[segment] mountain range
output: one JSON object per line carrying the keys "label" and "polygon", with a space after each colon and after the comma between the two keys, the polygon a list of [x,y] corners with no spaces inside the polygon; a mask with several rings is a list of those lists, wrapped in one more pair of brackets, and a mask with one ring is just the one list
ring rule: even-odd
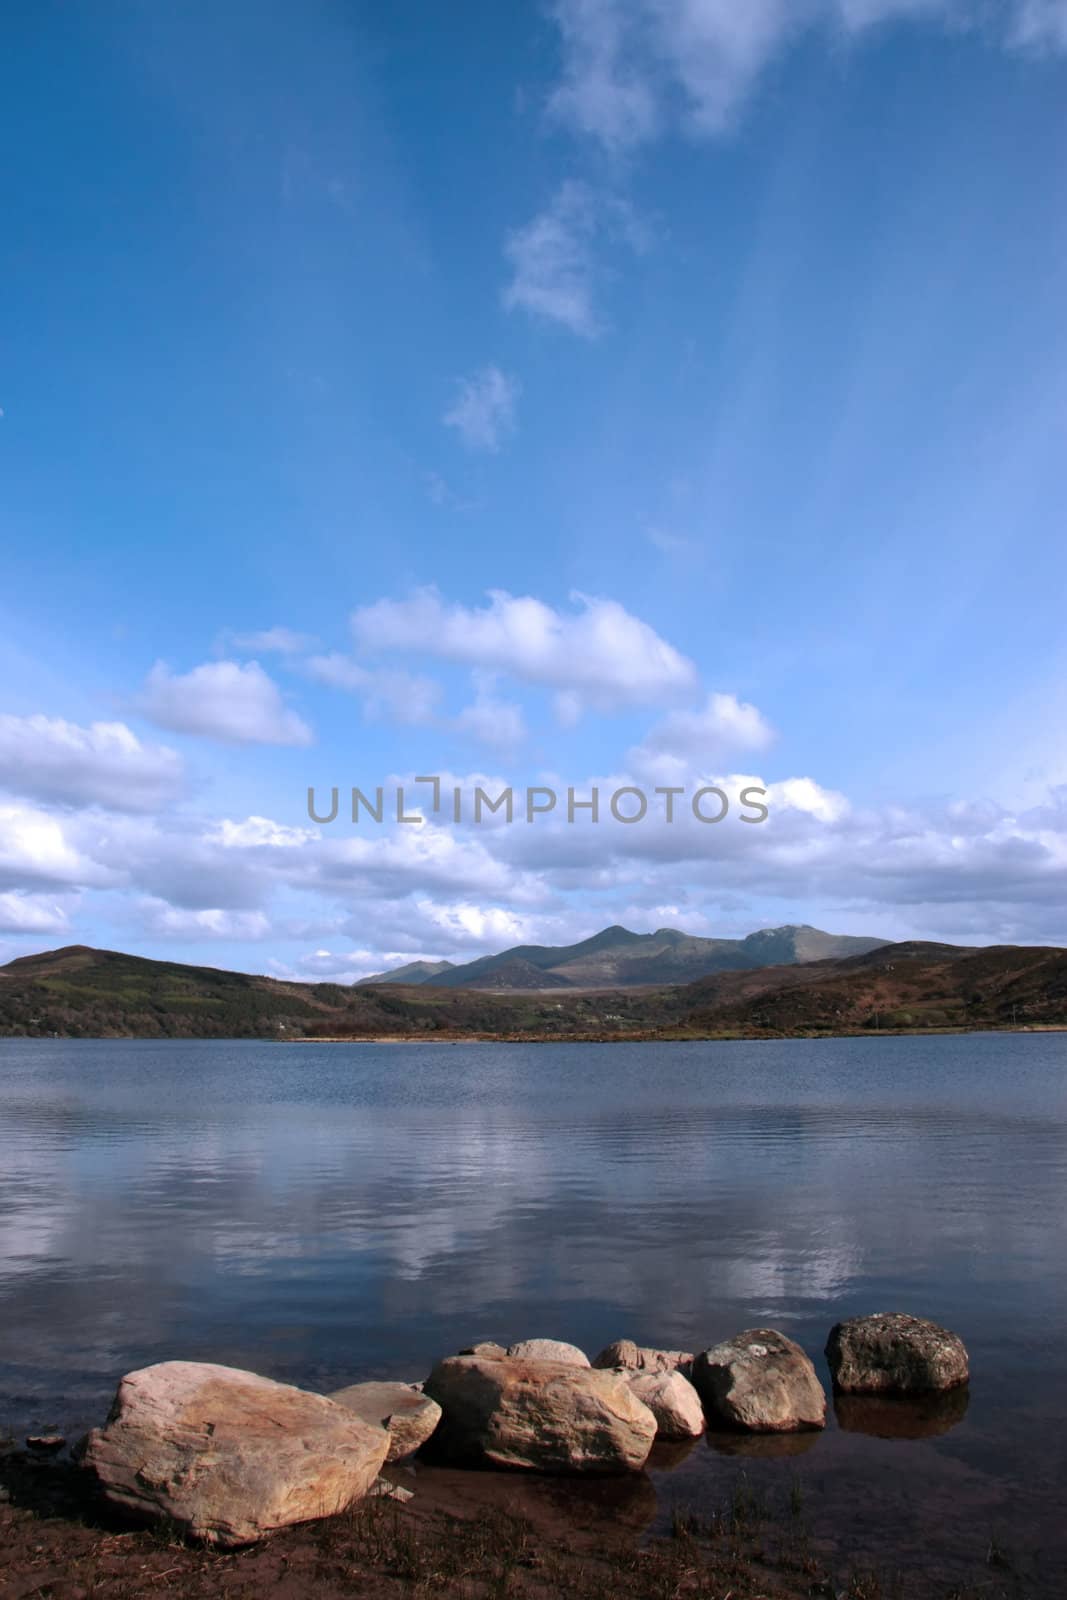
{"label": "mountain range", "polygon": [[521,945],[464,964],[416,962],[360,980],[361,987],[385,983],[504,992],[606,989],[687,983],[714,973],[810,962],[866,953],[889,942],[880,938],[829,934],[804,924],[761,930],[741,939],[704,938],[668,928],[641,935],[616,924],[579,943],[568,946]]}
{"label": "mountain range", "polygon": [[977,948],[908,941],[832,958],[721,971],[687,984],[627,988],[488,991],[430,985],[302,983],[154,960],[79,945],[17,959],[0,969],[0,1036],[340,1039],[633,1040],[811,1036],[875,1032],[1067,1027],[1067,951],[1056,948],[998,946]]}

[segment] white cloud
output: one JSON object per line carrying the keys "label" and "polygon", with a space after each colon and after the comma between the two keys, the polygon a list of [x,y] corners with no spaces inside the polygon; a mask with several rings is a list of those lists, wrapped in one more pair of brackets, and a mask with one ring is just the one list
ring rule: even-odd
{"label": "white cloud", "polygon": [[253,815],[239,821],[223,818],[207,827],[205,837],[210,843],[217,843],[226,849],[261,849],[266,846],[272,849],[293,850],[312,843],[318,836],[313,829],[280,824],[269,818]]}
{"label": "white cloud", "polygon": [[350,693],[361,693],[367,688],[373,677],[371,672],[340,652],[330,652],[329,654],[310,657],[305,664],[306,671],[317,681]]}
{"label": "white cloud", "polygon": [[723,128],[784,36],[797,25],[802,13],[792,0],[685,0],[559,0],[555,10],[564,46],[564,77],[549,101],[549,112],[612,149],[625,148],[648,140],[663,126],[672,98],[683,98],[689,120],[702,132]]}
{"label": "white cloud", "polygon": [[1067,51],[1067,0],[1017,0],[1014,21],[1011,32],[1011,42],[1018,48],[1025,50]]}
{"label": "white cloud", "polygon": [[406,952],[393,958],[399,962],[420,958],[466,960],[516,944],[538,942],[566,942],[572,927],[581,928],[583,914],[579,909],[570,914],[575,920],[538,909],[534,911],[516,908],[484,895],[469,894],[440,899],[415,891],[398,905],[381,907],[374,919],[374,928],[392,940],[394,949]]}
{"label": "white cloud", "polygon": [[150,897],[141,902],[146,930],[158,936],[192,939],[262,940],[272,932],[272,921],[263,911],[238,911],[220,908],[191,909],[173,906],[163,900]]}
{"label": "white cloud", "polygon": [[[529,913],[473,895],[440,899],[413,890],[403,897],[365,899],[340,930],[353,940],[353,949],[338,949],[332,944],[310,949],[288,961],[273,960],[267,965],[274,974],[303,981],[324,980],[348,982],[418,960],[436,961],[445,958],[462,961],[518,943],[567,943],[587,935],[588,912],[582,907],[568,908],[564,914]],[[369,929],[375,941],[373,949],[366,944]]]}
{"label": "white cloud", "polygon": [[694,664],[615,601],[573,593],[574,611],[561,612],[532,597],[515,597],[504,591],[490,591],[488,604],[479,608],[447,603],[435,588],[426,588],[404,601],[382,600],[354,612],[351,625],[358,644],[368,652],[417,651],[558,689],[573,697],[573,705],[608,709],[672,701],[692,693],[698,684]]}
{"label": "white cloud", "polygon": [[[503,906],[468,899],[440,900],[415,894],[400,901],[370,901],[346,930],[361,943],[349,951],[323,947],[308,951],[289,962],[271,961],[270,968],[276,975],[304,981],[327,980],[347,983],[418,960],[456,959],[463,961],[523,942],[561,942],[582,937],[585,930],[581,912],[575,912],[572,920],[521,914]],[[371,927],[378,942],[376,949],[368,949],[362,942]]]}
{"label": "white cloud", "polygon": [[231,661],[205,663],[182,675],[173,675],[165,664],[158,661],[148,676],[140,705],[144,714],[159,725],[177,732],[202,736],[229,743],[253,743],[303,746],[312,742],[312,731],[295,712],[286,707],[277,685],[254,660],[243,664]]}
{"label": "white cloud", "polygon": [[135,811],[155,810],[179,791],[182,782],[183,764],[178,754],[164,745],[144,745],[125,724],[97,722],[88,727],[41,715],[26,717],[0,715],[0,786],[30,798],[73,805],[99,804],[120,810]]}
{"label": "white cloud", "polygon": [[728,750],[759,750],[767,748],[774,738],[773,730],[756,707],[726,693],[710,693],[703,707],[698,710],[675,710],[649,731],[643,742],[630,753],[630,761],[639,772],[653,772],[662,777],[676,778],[707,771],[710,764]]}
{"label": "white cloud", "polygon": [[113,880],[113,874],[92,858],[92,828],[85,827],[85,847],[81,848],[68,833],[74,834],[77,824],[73,821],[64,821],[40,809],[14,804],[0,807],[0,887],[7,885],[17,888],[42,883],[73,885],[102,884]]}
{"label": "white cloud", "polygon": [[768,792],[766,802],[770,808],[792,810],[806,814],[821,822],[833,823],[842,819],[849,812],[849,804],[846,797],[839,792],[824,788],[811,779],[805,777],[788,779],[767,785]]}
{"label": "white cloud", "polygon": [[597,227],[597,210],[593,192],[584,184],[570,179],[562,184],[547,208],[508,236],[504,251],[514,273],[502,296],[507,309],[520,308],[536,316],[559,323],[580,336],[593,339],[602,329],[594,307],[594,275],[593,242]]}
{"label": "white cloud", "polygon": [[65,932],[69,927],[68,913],[62,904],[45,896],[16,891],[0,893],[0,932],[29,934]]}
{"label": "white cloud", "polygon": [[[552,10],[562,42],[562,74],[548,101],[549,114],[616,151],[646,142],[676,121],[698,135],[717,134],[730,126],[769,62],[800,35],[814,27],[853,36],[887,22],[909,19],[955,28],[993,26],[986,0],[768,0],[590,0],[557,0]],[[1063,0],[1004,0],[999,9],[998,36],[1008,48],[1026,50],[1067,50],[1067,3]]]}
{"label": "white cloud", "polygon": [[[406,811],[422,802],[422,825],[396,825],[390,788],[384,824],[351,824],[344,799],[338,825],[318,827],[260,816],[156,819],[91,811],[62,817],[21,805],[0,808],[0,916],[26,938],[61,930],[76,888],[90,888],[134,912],[162,937],[326,940],[343,931],[365,951],[370,927],[377,946],[364,970],[381,969],[389,951],[409,956],[490,949],[528,940],[556,943],[616,921],[650,927],[676,923],[714,933],[726,914],[735,932],[773,920],[811,920],[833,929],[972,939],[1063,941],[1062,907],[1067,899],[1067,788],[1028,812],[957,802],[864,810],[807,776],[714,775],[700,781],[720,784],[733,799],[749,785],[768,790],[769,820],[744,827],[734,813],[720,825],[702,825],[681,800],[674,823],[667,824],[658,798],[639,827],[612,823],[606,797],[634,774],[574,781],[580,799],[597,783],[601,793],[601,822],[567,823],[565,802],[538,825],[472,825],[469,806],[475,783],[499,793],[500,780],[450,774],[441,819],[428,814],[429,795],[408,787]],[[455,780],[468,796],[462,825],[452,825],[449,788]]]}
{"label": "white cloud", "polygon": [[394,722],[412,726],[425,725],[433,720],[442,694],[441,686],[434,679],[400,670],[370,670],[337,651],[327,655],[312,657],[305,663],[308,673],[321,683],[362,696],[365,714],[372,719],[385,717]]}
{"label": "white cloud", "polygon": [[393,966],[399,966],[413,959],[410,955],[384,952],[378,953],[364,949],[341,951],[333,951],[328,948],[319,948],[299,956],[293,962],[283,962],[274,958],[267,963],[271,976],[287,981],[306,983],[328,982],[349,985]]}
{"label": "white cloud", "polygon": [[443,688],[435,679],[401,670],[368,668],[337,651],[325,656],[313,657],[305,664],[310,675],[320,682],[362,696],[364,713],[369,719],[386,718],[394,724],[413,726],[436,726],[500,749],[514,749],[525,739],[527,731],[520,706],[494,696],[490,684],[478,684],[475,700],[451,719],[439,714]]}
{"label": "white cloud", "polygon": [[[317,827],[295,827],[259,816],[213,821],[194,838],[157,838],[154,853],[170,866],[175,849],[184,849],[194,868],[201,899],[185,899],[189,905],[218,904],[239,908],[258,905],[272,888],[285,887],[357,902],[378,894],[395,896],[441,889],[507,897],[518,903],[544,898],[534,874],[517,871],[491,853],[485,837],[435,821],[427,810],[432,798],[423,786],[406,790],[405,812],[424,817],[421,823],[395,825],[395,787],[383,784],[384,822],[377,824],[362,814],[358,832],[353,833],[346,793],[342,792],[338,822]],[[152,871],[151,851],[142,851],[141,878]],[[212,883],[222,881],[231,886],[230,894],[212,893]],[[172,902],[179,898],[172,892],[153,890]],[[255,900],[241,894],[244,884],[254,890]],[[325,791],[317,792],[318,803],[326,803]],[[445,792],[442,803],[447,816],[449,801]]]}
{"label": "white cloud", "polygon": [[298,655],[315,648],[318,642],[314,636],[303,634],[283,626],[275,626],[258,632],[229,634],[225,636],[234,647],[243,652],[276,654],[287,657]]}
{"label": "white cloud", "polygon": [[474,892],[481,896],[507,897],[513,900],[543,897],[534,875],[514,871],[507,863],[494,857],[484,840],[428,820],[420,825],[407,825],[388,830],[371,825],[374,831],[359,837],[324,836],[289,880],[331,892],[364,897],[368,891],[375,894],[402,894],[434,890]]}
{"label": "white cloud", "polygon": [[219,825],[194,816],[176,815],[166,819],[134,819],[115,816],[87,814],[70,822],[71,838],[98,871],[105,870],[112,885],[192,909],[223,907],[234,909],[260,909],[267,903],[281,875],[275,870],[255,871],[243,852],[224,848],[217,834]]}
{"label": "white cloud", "polygon": [[550,97],[549,112],[582,133],[595,136],[610,148],[626,147],[648,140],[656,130],[659,120],[656,92],[640,54],[633,59],[630,42],[634,27],[633,9],[614,0],[560,0],[551,8],[562,36],[564,51],[563,79]]}
{"label": "white cloud", "polygon": [[467,901],[442,904],[423,899],[415,901],[415,908],[425,926],[437,931],[437,946],[453,952],[472,948],[498,949],[529,941],[531,934],[529,921],[510,910],[497,906],[487,906]]}
{"label": "white cloud", "polygon": [[608,189],[596,189],[580,180],[567,180],[560,185],[547,206],[526,224],[508,234],[504,251],[513,273],[502,294],[506,309],[519,309],[562,326],[583,338],[594,339],[607,327],[596,305],[596,291],[601,275],[601,256],[607,244],[622,244],[631,251],[644,252],[651,242],[651,231],[626,198]]}
{"label": "white cloud", "polygon": [[455,731],[501,751],[515,750],[526,738],[527,730],[521,707],[515,703],[497,698],[487,686],[479,686],[474,702],[462,709],[451,725]]}
{"label": "white cloud", "polygon": [[683,0],[679,5],[657,0],[653,7],[656,31],[669,71],[682,90],[688,123],[698,133],[715,133],[727,126],[767,63],[803,21],[804,9],[791,0],[749,0],[743,7],[726,0]]}
{"label": "white cloud", "polygon": [[456,429],[469,449],[493,452],[498,450],[504,438],[514,431],[516,406],[520,391],[519,381],[502,372],[498,367],[490,364],[468,379],[461,381],[455,402],[442,419],[445,425]]}

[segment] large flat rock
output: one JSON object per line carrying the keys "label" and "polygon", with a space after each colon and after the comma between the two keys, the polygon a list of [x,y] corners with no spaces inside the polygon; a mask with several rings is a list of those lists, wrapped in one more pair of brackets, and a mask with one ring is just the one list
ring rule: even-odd
{"label": "large flat rock", "polygon": [[840,1322],[831,1330],[825,1350],[835,1389],[845,1393],[917,1394],[950,1390],[969,1382],[969,1359],[961,1338],[935,1323],[903,1313],[880,1313]]}
{"label": "large flat rock", "polygon": [[496,1360],[471,1356],[450,1358],[437,1364],[425,1385],[426,1392],[442,1407],[443,1416],[433,1442],[436,1455],[454,1465],[513,1468],[560,1474],[617,1474],[637,1470],[644,1464],[657,1432],[656,1418],[638,1398],[623,1375],[560,1362],[514,1358]]}
{"label": "large flat rock", "polygon": [[349,1409],[368,1423],[385,1428],[391,1437],[387,1459],[391,1462],[413,1454],[431,1437],[441,1417],[441,1407],[422,1391],[401,1382],[372,1381],[352,1385],[332,1393],[330,1398]]}
{"label": "large flat rock", "polygon": [[134,1513],[171,1522],[188,1535],[213,1545],[233,1546],[254,1541],[286,1525],[335,1514],[366,1494],[375,1480],[389,1450],[389,1434],[327,1398],[236,1369],[212,1364],[171,1361],[129,1373],[120,1383],[107,1425],[90,1433],[82,1460],[96,1475],[110,1501]]}
{"label": "large flat rock", "polygon": [[703,1401],[708,1417],[724,1427],[759,1433],[774,1433],[824,1428],[827,1398],[810,1359],[794,1341],[773,1329],[751,1329],[697,1355],[693,1368],[693,1381]]}

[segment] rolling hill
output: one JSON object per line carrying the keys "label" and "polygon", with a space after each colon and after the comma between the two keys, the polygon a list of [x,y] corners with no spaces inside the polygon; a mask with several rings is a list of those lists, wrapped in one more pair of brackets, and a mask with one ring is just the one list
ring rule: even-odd
{"label": "rolling hill", "polygon": [[459,991],[428,997],[419,985],[376,988],[325,983],[292,983],[266,977],[160,961],[80,945],[17,959],[0,969],[0,1036],[231,1038],[297,1038],[343,1033],[356,1037],[431,1032],[519,1031],[539,1021],[526,1007],[510,1007],[490,997]]}
{"label": "rolling hill", "polygon": [[[1067,950],[1043,947],[967,947],[909,941],[843,956],[718,972],[688,984],[553,992],[512,987],[493,992],[415,984],[305,984],[149,959],[79,946],[17,959],[0,969],[0,1036],[227,1038],[487,1038],[540,1040],[780,1037],[896,1031],[1067,1027]],[[516,963],[505,963],[497,972],[514,979]]]}
{"label": "rolling hill", "polygon": [[904,942],[846,959],[792,968],[767,968],[724,981],[711,978],[685,988],[686,1027],[697,1034],[707,1031],[771,1035],[810,1033],[1067,1025],[1067,951],[1059,948],[1000,946],[974,948],[924,942]]}

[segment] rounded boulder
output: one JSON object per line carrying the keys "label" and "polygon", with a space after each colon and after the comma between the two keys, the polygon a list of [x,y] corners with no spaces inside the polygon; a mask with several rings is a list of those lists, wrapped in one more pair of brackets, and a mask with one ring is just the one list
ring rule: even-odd
{"label": "rounded boulder", "polygon": [[552,1361],[586,1368],[590,1366],[589,1358],[581,1349],[567,1342],[542,1338],[536,1338],[518,1342],[508,1347],[506,1354],[510,1359]]}
{"label": "rounded boulder", "polygon": [[657,1423],[657,1438],[661,1440],[679,1440],[699,1437],[705,1431],[705,1420],[700,1397],[690,1380],[680,1371],[638,1371],[627,1374],[627,1380],[633,1394],[652,1411]]}
{"label": "rounded boulder", "polygon": [[844,1393],[916,1394],[950,1390],[969,1382],[969,1357],[960,1337],[935,1323],[903,1313],[880,1313],[839,1322],[830,1332],[825,1351],[835,1389]]}
{"label": "rounded boulder", "polygon": [[106,1426],[89,1433],[82,1455],[83,1465],[96,1475],[109,1501],[131,1512],[175,1524],[182,1532],[205,1543],[227,1547],[253,1542],[286,1525],[337,1514],[369,1491],[387,1456],[390,1435],[328,1398],[237,1369],[206,1363],[169,1361],[130,1373],[121,1381]]}
{"label": "rounded boulder", "polygon": [[710,1419],[725,1427],[755,1433],[775,1433],[820,1429],[825,1426],[826,1396],[812,1363],[800,1346],[776,1330],[752,1328],[695,1356],[692,1377]]}
{"label": "rounded boulder", "polygon": [[442,1408],[443,1416],[434,1438],[434,1455],[452,1465],[509,1468],[555,1474],[617,1475],[642,1468],[658,1431],[655,1416],[635,1395],[623,1375],[559,1362],[511,1358],[496,1360],[472,1357],[452,1357],[437,1364],[426,1383],[425,1390]]}
{"label": "rounded boulder", "polygon": [[392,1462],[414,1454],[432,1435],[441,1417],[441,1410],[437,1403],[419,1389],[401,1382],[378,1382],[370,1381],[349,1386],[333,1393],[330,1398],[345,1407],[370,1424],[383,1427],[390,1437],[387,1461]]}

